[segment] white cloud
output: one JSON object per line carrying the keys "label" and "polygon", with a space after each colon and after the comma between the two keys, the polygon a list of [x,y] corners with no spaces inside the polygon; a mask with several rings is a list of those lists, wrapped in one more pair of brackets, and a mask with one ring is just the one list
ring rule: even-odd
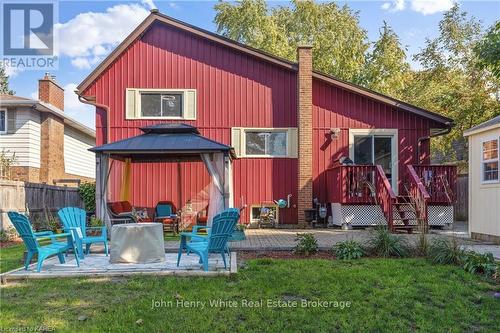
{"label": "white cloud", "polygon": [[407,6],[406,5],[409,1],[410,5],[409,8],[414,11],[421,13],[424,15],[429,15],[448,10],[452,7],[456,0],[393,0],[389,2],[384,2],[381,7],[382,9],[387,10],[391,12],[395,12],[404,10]]}
{"label": "white cloud", "polygon": [[425,15],[429,15],[449,10],[453,6],[455,2],[454,0],[411,0],[411,9],[415,11],[419,12]]}
{"label": "white cloud", "polygon": [[141,3],[145,5],[150,9],[157,9],[157,7],[154,3],[153,0],[142,0]]}
{"label": "white cloud", "polygon": [[[78,96],[74,92],[77,86],[77,83],[70,83],[62,87],[64,90],[64,105],[65,103],[64,112],[65,114],[91,128],[95,129],[95,108],[90,105],[82,103],[78,100]],[[38,100],[38,90],[30,94],[30,99]]]}
{"label": "white cloud", "polygon": [[180,8],[178,4],[175,2],[170,2],[169,1],[168,6],[173,9],[178,9]]}
{"label": "white cloud", "polygon": [[153,0],[143,0],[144,5],[138,4],[120,4],[109,8],[104,12],[88,12],[79,14],[72,19],[64,23],[56,24],[55,28],[59,38],[59,46],[58,53],[63,56],[70,56],[72,65],[80,69],[87,69],[98,63],[136,27],[150,13],[144,6],[154,6]]}
{"label": "white cloud", "polygon": [[393,12],[401,11],[405,9],[405,0],[393,0],[390,2],[386,2],[382,4],[381,8],[388,11]]}

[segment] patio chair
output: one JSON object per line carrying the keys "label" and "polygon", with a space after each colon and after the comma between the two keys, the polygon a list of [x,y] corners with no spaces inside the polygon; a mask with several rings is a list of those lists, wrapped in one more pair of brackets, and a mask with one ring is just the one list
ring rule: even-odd
{"label": "patio chair", "polygon": [[[79,229],[79,233],[77,230],[77,235],[81,240],[81,244],[85,244],[85,254],[89,254],[91,245],[95,243],[103,243],[106,256],[108,256],[107,229],[105,226],[99,227],[86,227],[86,214],[85,210],[79,208],[73,207],[66,207],[58,210],[58,215],[63,225],[65,232],[69,232],[72,230]],[[88,236],[87,233],[88,230],[100,230],[100,235],[94,236]],[[83,252],[79,248],[81,257],[83,260]]]}
{"label": "patio chair", "polygon": [[[68,250],[72,249],[74,253],[77,264],[79,267],[79,262],[78,253],[75,247],[73,233],[54,234],[49,231],[35,233],[32,228],[32,227],[27,217],[16,212],[8,212],[7,214],[24,243],[27,251],[27,255],[25,259],[25,270],[27,270],[32,258],[36,254],[38,254],[37,267],[37,272],[40,272],[44,260],[50,256],[57,255],[59,259],[60,263],[65,263],[64,255]],[[51,243],[48,245],[40,245],[39,241],[44,239],[50,239]],[[56,240],[57,238],[61,238],[63,237],[67,238],[66,242]]]}
{"label": "patio chair", "polygon": [[181,233],[181,240],[178,254],[177,267],[179,265],[183,250],[197,254],[200,258],[200,263],[203,265],[204,271],[208,271],[208,258],[210,253],[220,253],[224,263],[224,267],[227,268],[226,255],[228,240],[232,233],[239,219],[240,215],[240,210],[232,207],[213,217],[212,225],[206,238],[206,241],[195,240],[187,242],[187,237],[193,237],[197,238],[201,236],[196,233]]}
{"label": "patio chair", "polygon": [[131,204],[127,201],[118,201],[116,202],[111,202],[107,203],[107,207],[111,223],[113,224],[128,223],[132,223],[137,222],[133,213],[133,208]]}
{"label": "patio chair", "polygon": [[154,221],[157,222],[162,223],[164,232],[168,231],[172,231],[175,236],[178,232],[178,221],[179,219],[176,213],[176,208],[172,201],[161,201],[156,204],[155,210],[155,216]]}

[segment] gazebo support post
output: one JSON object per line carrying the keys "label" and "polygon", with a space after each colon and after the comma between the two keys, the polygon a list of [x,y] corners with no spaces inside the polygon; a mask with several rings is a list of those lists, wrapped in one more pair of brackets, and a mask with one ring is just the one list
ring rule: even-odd
{"label": "gazebo support post", "polygon": [[[107,206],[106,208],[107,200],[107,187],[109,164],[109,158],[107,154],[100,153],[96,153],[96,216],[104,222],[109,231],[111,229],[111,225],[107,211]],[[109,237],[112,232],[108,232]]]}

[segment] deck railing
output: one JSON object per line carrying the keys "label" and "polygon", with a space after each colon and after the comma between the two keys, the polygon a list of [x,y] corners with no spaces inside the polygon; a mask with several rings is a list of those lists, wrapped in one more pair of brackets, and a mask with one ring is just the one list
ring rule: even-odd
{"label": "deck railing", "polygon": [[377,202],[379,203],[382,210],[387,221],[388,226],[390,230],[393,230],[393,205],[396,201],[396,196],[387,177],[386,176],[382,166],[378,165],[376,167],[376,182],[375,180]]}
{"label": "deck railing", "polygon": [[393,205],[396,200],[396,196],[381,166],[365,165],[338,165],[326,170],[327,194],[327,198],[328,202],[345,204],[379,204],[382,210],[390,228],[392,229],[393,223]]}
{"label": "deck railing", "polygon": [[375,188],[374,184],[375,172],[376,167],[369,165],[339,165],[326,170],[326,177],[328,202],[331,202],[347,204],[375,204]]}
{"label": "deck railing", "polygon": [[455,201],[456,195],[457,173],[456,166],[434,165],[415,165],[413,168],[417,176],[418,176],[430,197],[427,203],[436,204],[452,205]]}
{"label": "deck railing", "polygon": [[427,205],[431,198],[417,173],[415,169],[412,165],[406,165],[407,177],[407,183],[404,185],[411,199],[415,204],[415,209],[418,221],[423,223],[423,225],[427,225],[427,216],[428,218],[427,209]]}

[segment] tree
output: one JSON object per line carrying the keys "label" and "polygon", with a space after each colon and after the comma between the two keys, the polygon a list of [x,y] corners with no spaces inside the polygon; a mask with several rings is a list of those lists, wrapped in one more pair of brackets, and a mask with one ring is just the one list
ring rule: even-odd
{"label": "tree", "polygon": [[398,36],[384,21],[383,26],[380,31],[380,37],[373,45],[371,52],[367,56],[366,65],[363,74],[362,84],[369,88],[394,97],[401,97],[403,90],[406,86],[410,77],[410,67],[406,60],[406,51],[402,46]]}
{"label": "tree", "polygon": [[445,13],[439,25],[440,36],[432,40],[427,40],[425,48],[419,53],[415,55],[414,59],[419,62],[423,69],[413,74],[408,86],[404,91],[404,100],[421,107],[438,113],[453,119],[455,124],[450,135],[435,139],[432,143],[433,150],[439,152],[449,160],[455,160],[457,149],[456,142],[463,142],[463,131],[500,113],[500,104],[496,97],[499,87],[489,71],[477,69],[478,60],[473,51],[481,37],[481,26],[474,17],[470,17],[455,4],[449,11]]}
{"label": "tree", "polygon": [[478,58],[478,67],[481,69],[485,69],[490,70],[496,79],[500,80],[500,21],[497,21],[489,30],[481,41],[477,44],[475,50],[474,48],[475,53]]}
{"label": "tree", "polygon": [[14,95],[15,93],[14,91],[9,89],[9,86],[8,81],[9,77],[10,76],[6,75],[5,69],[4,67],[0,65],[0,92],[1,94],[5,94]]}
{"label": "tree", "polygon": [[315,69],[351,82],[359,82],[365,61],[365,53],[368,49],[367,34],[359,25],[359,14],[346,6],[340,7],[334,3],[317,3],[313,1],[291,1],[291,6],[278,6],[270,8],[264,0],[240,0],[235,3],[221,2],[215,5],[216,14],[215,21],[219,32],[224,36],[289,60],[296,61],[296,47],[301,44],[309,44],[313,46],[313,65]]}

